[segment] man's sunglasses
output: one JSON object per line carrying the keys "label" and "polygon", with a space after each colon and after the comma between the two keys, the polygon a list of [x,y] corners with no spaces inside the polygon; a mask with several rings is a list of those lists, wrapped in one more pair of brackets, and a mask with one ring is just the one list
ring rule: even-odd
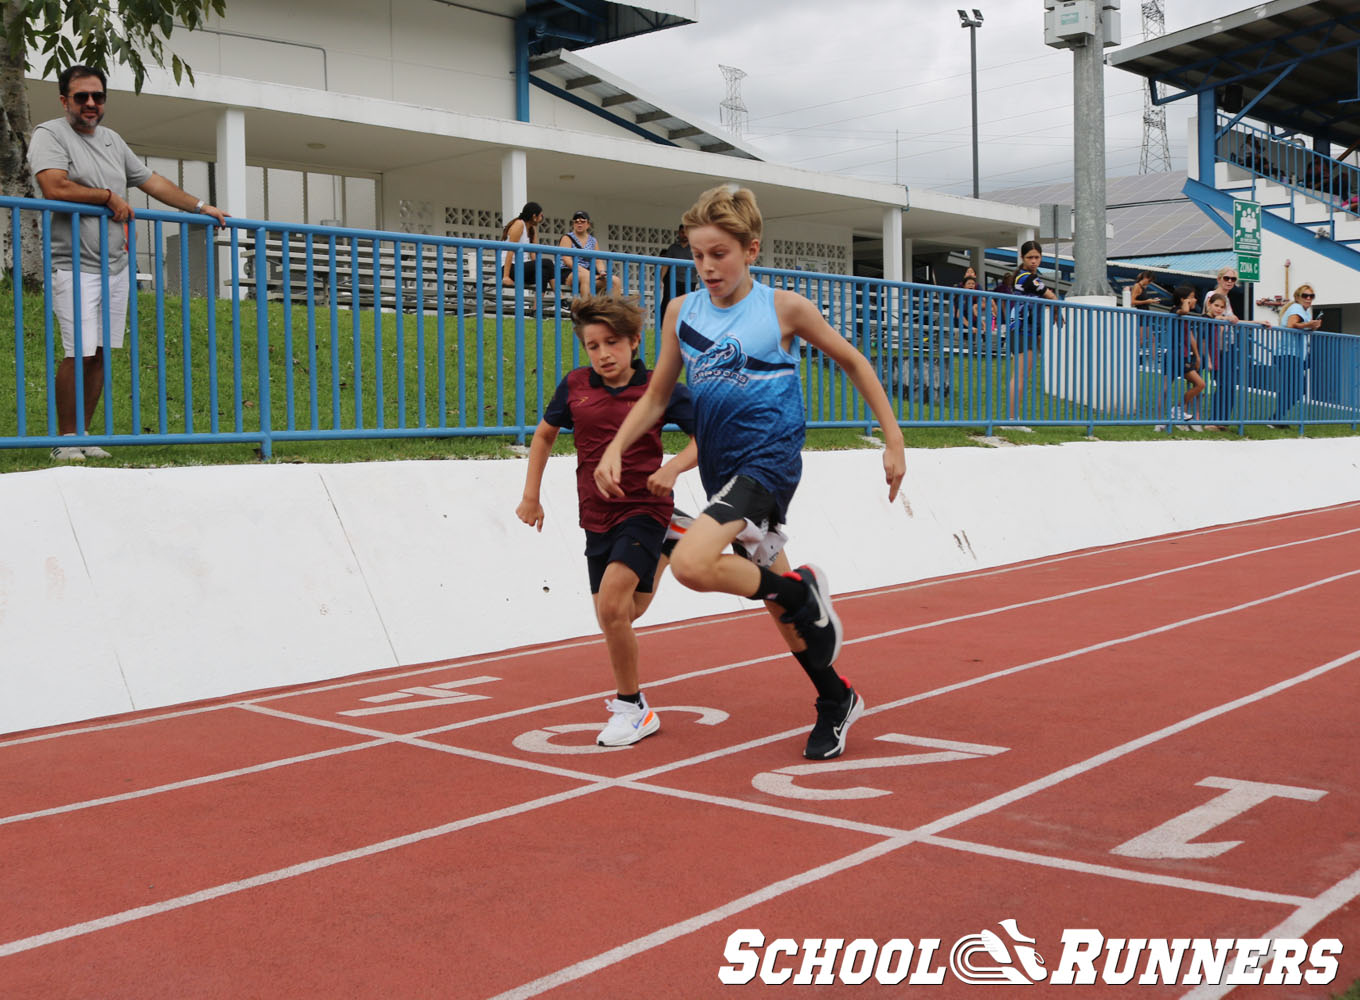
{"label": "man's sunglasses", "polygon": [[68,95],[68,99],[74,104],[78,106],[83,106],[88,101],[92,100],[95,105],[102,106],[106,100],[106,92],[99,91],[97,92],[76,92]]}

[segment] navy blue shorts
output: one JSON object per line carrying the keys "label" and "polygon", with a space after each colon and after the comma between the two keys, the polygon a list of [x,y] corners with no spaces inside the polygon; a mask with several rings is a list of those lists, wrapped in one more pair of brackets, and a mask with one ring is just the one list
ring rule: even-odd
{"label": "navy blue shorts", "polygon": [[1008,355],[1016,355],[1032,351],[1040,351],[1042,346],[1042,337],[1039,330],[1029,330],[1023,325],[1009,326],[1006,332],[1006,347]]}
{"label": "navy blue shorts", "polygon": [[622,563],[638,576],[637,593],[651,593],[667,527],[650,516],[640,515],[624,520],[605,533],[587,531],[585,553],[592,594],[597,594],[609,563]]}

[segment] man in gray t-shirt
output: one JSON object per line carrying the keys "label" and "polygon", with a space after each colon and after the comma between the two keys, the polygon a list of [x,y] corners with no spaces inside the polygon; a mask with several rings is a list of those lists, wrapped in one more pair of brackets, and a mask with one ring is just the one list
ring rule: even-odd
{"label": "man in gray t-shirt", "polygon": [[[132,185],[176,210],[209,214],[222,226],[227,215],[147,168],[116,132],[102,126],[106,95],[106,76],[101,70],[78,65],[68,68],[59,77],[60,98],[65,116],[37,125],[29,142],[28,164],[45,199],[105,206],[113,213],[107,228],[107,264],[109,275],[109,347],[122,347],[130,286],[136,268],[128,269],[125,226],[134,213],[126,198]],[[71,216],[58,213],[53,216],[51,234],[53,304],[66,354],[57,367],[55,391],[59,433],[72,436],[77,430],[77,402],[75,388],[75,303],[79,301],[84,415],[81,429],[87,429],[102,390],[104,338],[99,215],[81,216],[79,231],[79,298],[75,297]],[[102,448],[88,447],[53,447],[52,458],[58,461],[82,461],[89,457],[110,457]]]}

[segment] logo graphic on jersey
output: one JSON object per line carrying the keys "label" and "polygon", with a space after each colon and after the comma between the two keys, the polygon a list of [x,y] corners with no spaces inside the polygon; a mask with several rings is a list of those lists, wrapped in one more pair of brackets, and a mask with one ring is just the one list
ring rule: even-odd
{"label": "logo graphic on jersey", "polygon": [[[963,937],[956,942],[950,953],[950,965],[956,977],[965,983],[974,984],[1006,983],[1016,985],[1027,985],[1044,980],[1047,976],[1043,958],[1033,946],[1037,942],[1019,931],[1016,920],[1012,918],[999,922],[1014,944],[1013,951],[1001,937],[993,931],[984,929],[980,933]],[[992,961],[977,962],[975,957],[984,957]]]}
{"label": "logo graphic on jersey", "polygon": [[724,337],[698,357],[692,368],[692,376],[696,381],[717,380],[728,380],[742,386],[750,380],[744,369],[746,364],[746,357],[738,341],[731,337]]}

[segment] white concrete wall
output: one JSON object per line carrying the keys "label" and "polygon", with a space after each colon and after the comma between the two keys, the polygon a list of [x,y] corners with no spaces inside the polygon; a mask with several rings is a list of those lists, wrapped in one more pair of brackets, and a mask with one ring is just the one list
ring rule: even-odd
{"label": "white concrete wall", "polygon": [[513,22],[508,18],[425,0],[293,0],[285,5],[267,0],[231,0],[226,19],[213,19],[203,32],[175,32],[170,46],[199,72],[267,82],[287,84],[501,118],[514,118],[513,49]]}
{"label": "white concrete wall", "polygon": [[[552,459],[544,482],[545,529],[540,535],[514,518],[526,466],[523,460],[129,470],[64,468],[0,476],[0,733],[595,633],[576,520],[574,457]],[[1096,545],[1360,499],[1360,438],[1306,441],[1095,443],[1050,447],[920,450],[908,454],[908,478],[898,503],[887,503],[878,454],[871,451],[810,454],[790,525],[792,560],[820,562],[838,593],[977,569]],[[667,580],[643,625],[752,607],[737,597],[693,594]],[[678,503],[693,513],[703,505],[692,472],[679,483]]]}

